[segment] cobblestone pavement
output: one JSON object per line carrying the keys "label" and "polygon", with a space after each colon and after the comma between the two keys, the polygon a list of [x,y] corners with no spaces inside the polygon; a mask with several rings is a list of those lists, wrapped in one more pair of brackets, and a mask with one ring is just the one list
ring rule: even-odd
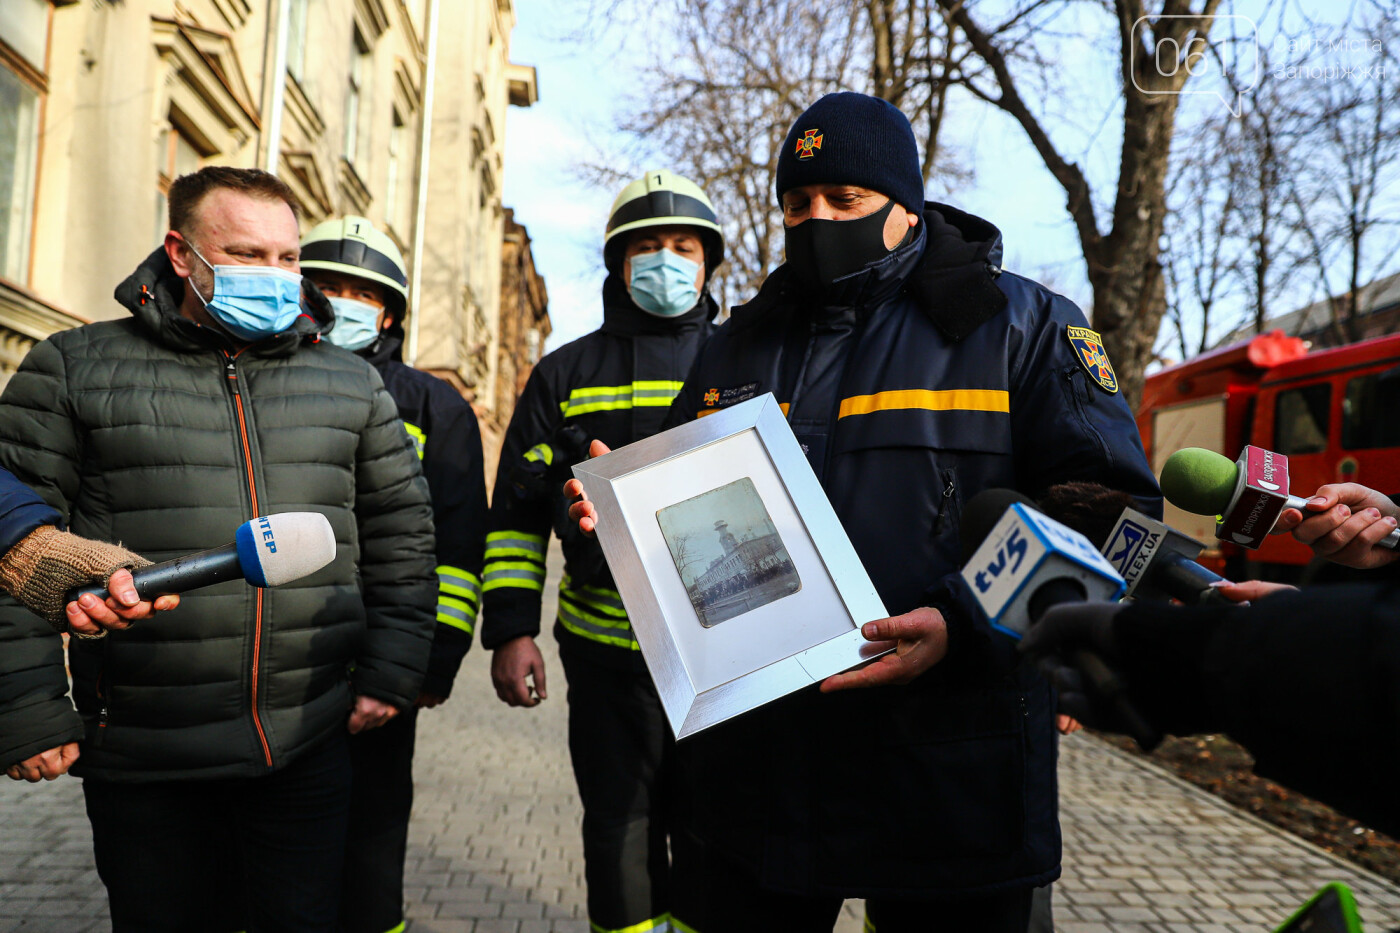
{"label": "cobblestone pavement", "polygon": [[[565,686],[550,637],[541,638],[550,672],[549,699],[535,710],[510,710],[496,700],[488,678],[489,657],[481,651],[470,654],[451,702],[420,717],[417,794],[407,870],[408,933],[586,933],[578,806],[565,743]],[[1059,933],[1216,933],[1271,930],[1325,881],[1342,880],[1352,885],[1371,933],[1400,925],[1400,888],[1337,860],[1126,754],[1080,734],[1063,742],[1061,768],[1066,875],[1056,887],[1056,920]],[[91,840],[77,780],[34,785],[0,782],[0,932],[77,933],[107,929],[105,898],[91,861]],[[852,901],[843,914],[838,933],[859,932],[860,905]],[[556,548],[548,592],[558,575]]]}

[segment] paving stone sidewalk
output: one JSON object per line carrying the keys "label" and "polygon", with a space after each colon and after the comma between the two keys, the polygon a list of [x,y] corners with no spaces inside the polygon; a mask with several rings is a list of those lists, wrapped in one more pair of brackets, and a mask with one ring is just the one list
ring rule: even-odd
{"label": "paving stone sidewalk", "polygon": [[[547,702],[532,710],[512,710],[497,701],[489,682],[489,655],[472,652],[450,703],[420,717],[417,793],[407,875],[408,933],[587,933],[578,806],[565,740],[565,685],[549,635],[541,639],[551,677]],[[1081,734],[1064,740],[1060,768],[1065,849],[1065,878],[1056,887],[1055,912],[1059,933],[1267,933],[1326,881],[1342,880],[1353,886],[1370,933],[1400,926],[1400,889],[1250,817],[1155,767]],[[91,862],[91,839],[78,780],[33,785],[0,782],[0,932],[79,933],[109,929],[103,891]],[[838,933],[859,933],[860,904],[851,902],[842,917]],[[559,573],[557,547],[551,557],[550,593]]]}

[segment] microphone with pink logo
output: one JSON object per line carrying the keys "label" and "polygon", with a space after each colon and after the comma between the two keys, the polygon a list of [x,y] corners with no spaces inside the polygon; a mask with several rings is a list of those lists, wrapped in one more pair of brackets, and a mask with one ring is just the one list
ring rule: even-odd
{"label": "microphone with pink logo", "polygon": [[[1217,516],[1216,538],[1251,549],[1257,549],[1269,534],[1284,509],[1291,508],[1309,514],[1305,507],[1308,500],[1289,494],[1287,456],[1249,445],[1235,462],[1213,451],[1200,448],[1184,448],[1171,455],[1162,468],[1160,484],[1164,497],[1177,507],[1194,514]],[[1400,542],[1400,528],[1378,544],[1394,550]]]}

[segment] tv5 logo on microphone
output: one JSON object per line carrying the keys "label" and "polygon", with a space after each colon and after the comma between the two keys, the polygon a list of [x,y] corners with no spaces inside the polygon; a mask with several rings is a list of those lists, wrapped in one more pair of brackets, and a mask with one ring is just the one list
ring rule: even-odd
{"label": "tv5 logo on microphone", "polygon": [[966,564],[962,574],[994,628],[1019,638],[1029,625],[1029,599],[1039,585],[1053,578],[1070,577],[1081,581],[1090,599],[1116,599],[1123,591],[1123,579],[1084,536],[1032,509],[1018,503],[1010,506]]}

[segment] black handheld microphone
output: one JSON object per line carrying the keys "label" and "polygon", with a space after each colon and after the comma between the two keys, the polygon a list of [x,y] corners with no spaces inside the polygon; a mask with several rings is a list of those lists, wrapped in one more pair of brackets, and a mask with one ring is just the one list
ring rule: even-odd
{"label": "black handheld microphone", "polygon": [[[161,595],[175,594],[239,578],[256,587],[278,586],[306,576],[330,563],[336,555],[336,540],[329,522],[323,514],[311,512],[288,512],[258,517],[238,527],[234,543],[135,570],[132,575],[137,592],[143,600],[151,600]],[[65,599],[70,602],[90,593],[104,600],[111,594],[101,583],[72,589]]]}
{"label": "black handheld microphone", "polygon": [[1158,601],[1179,600],[1186,604],[1228,602],[1216,585],[1226,580],[1195,561],[1205,547],[1200,542],[1133,508],[1133,496],[1092,482],[1072,482],[1051,487],[1040,499],[1041,511],[1090,538],[1125,581],[1127,598]]}

